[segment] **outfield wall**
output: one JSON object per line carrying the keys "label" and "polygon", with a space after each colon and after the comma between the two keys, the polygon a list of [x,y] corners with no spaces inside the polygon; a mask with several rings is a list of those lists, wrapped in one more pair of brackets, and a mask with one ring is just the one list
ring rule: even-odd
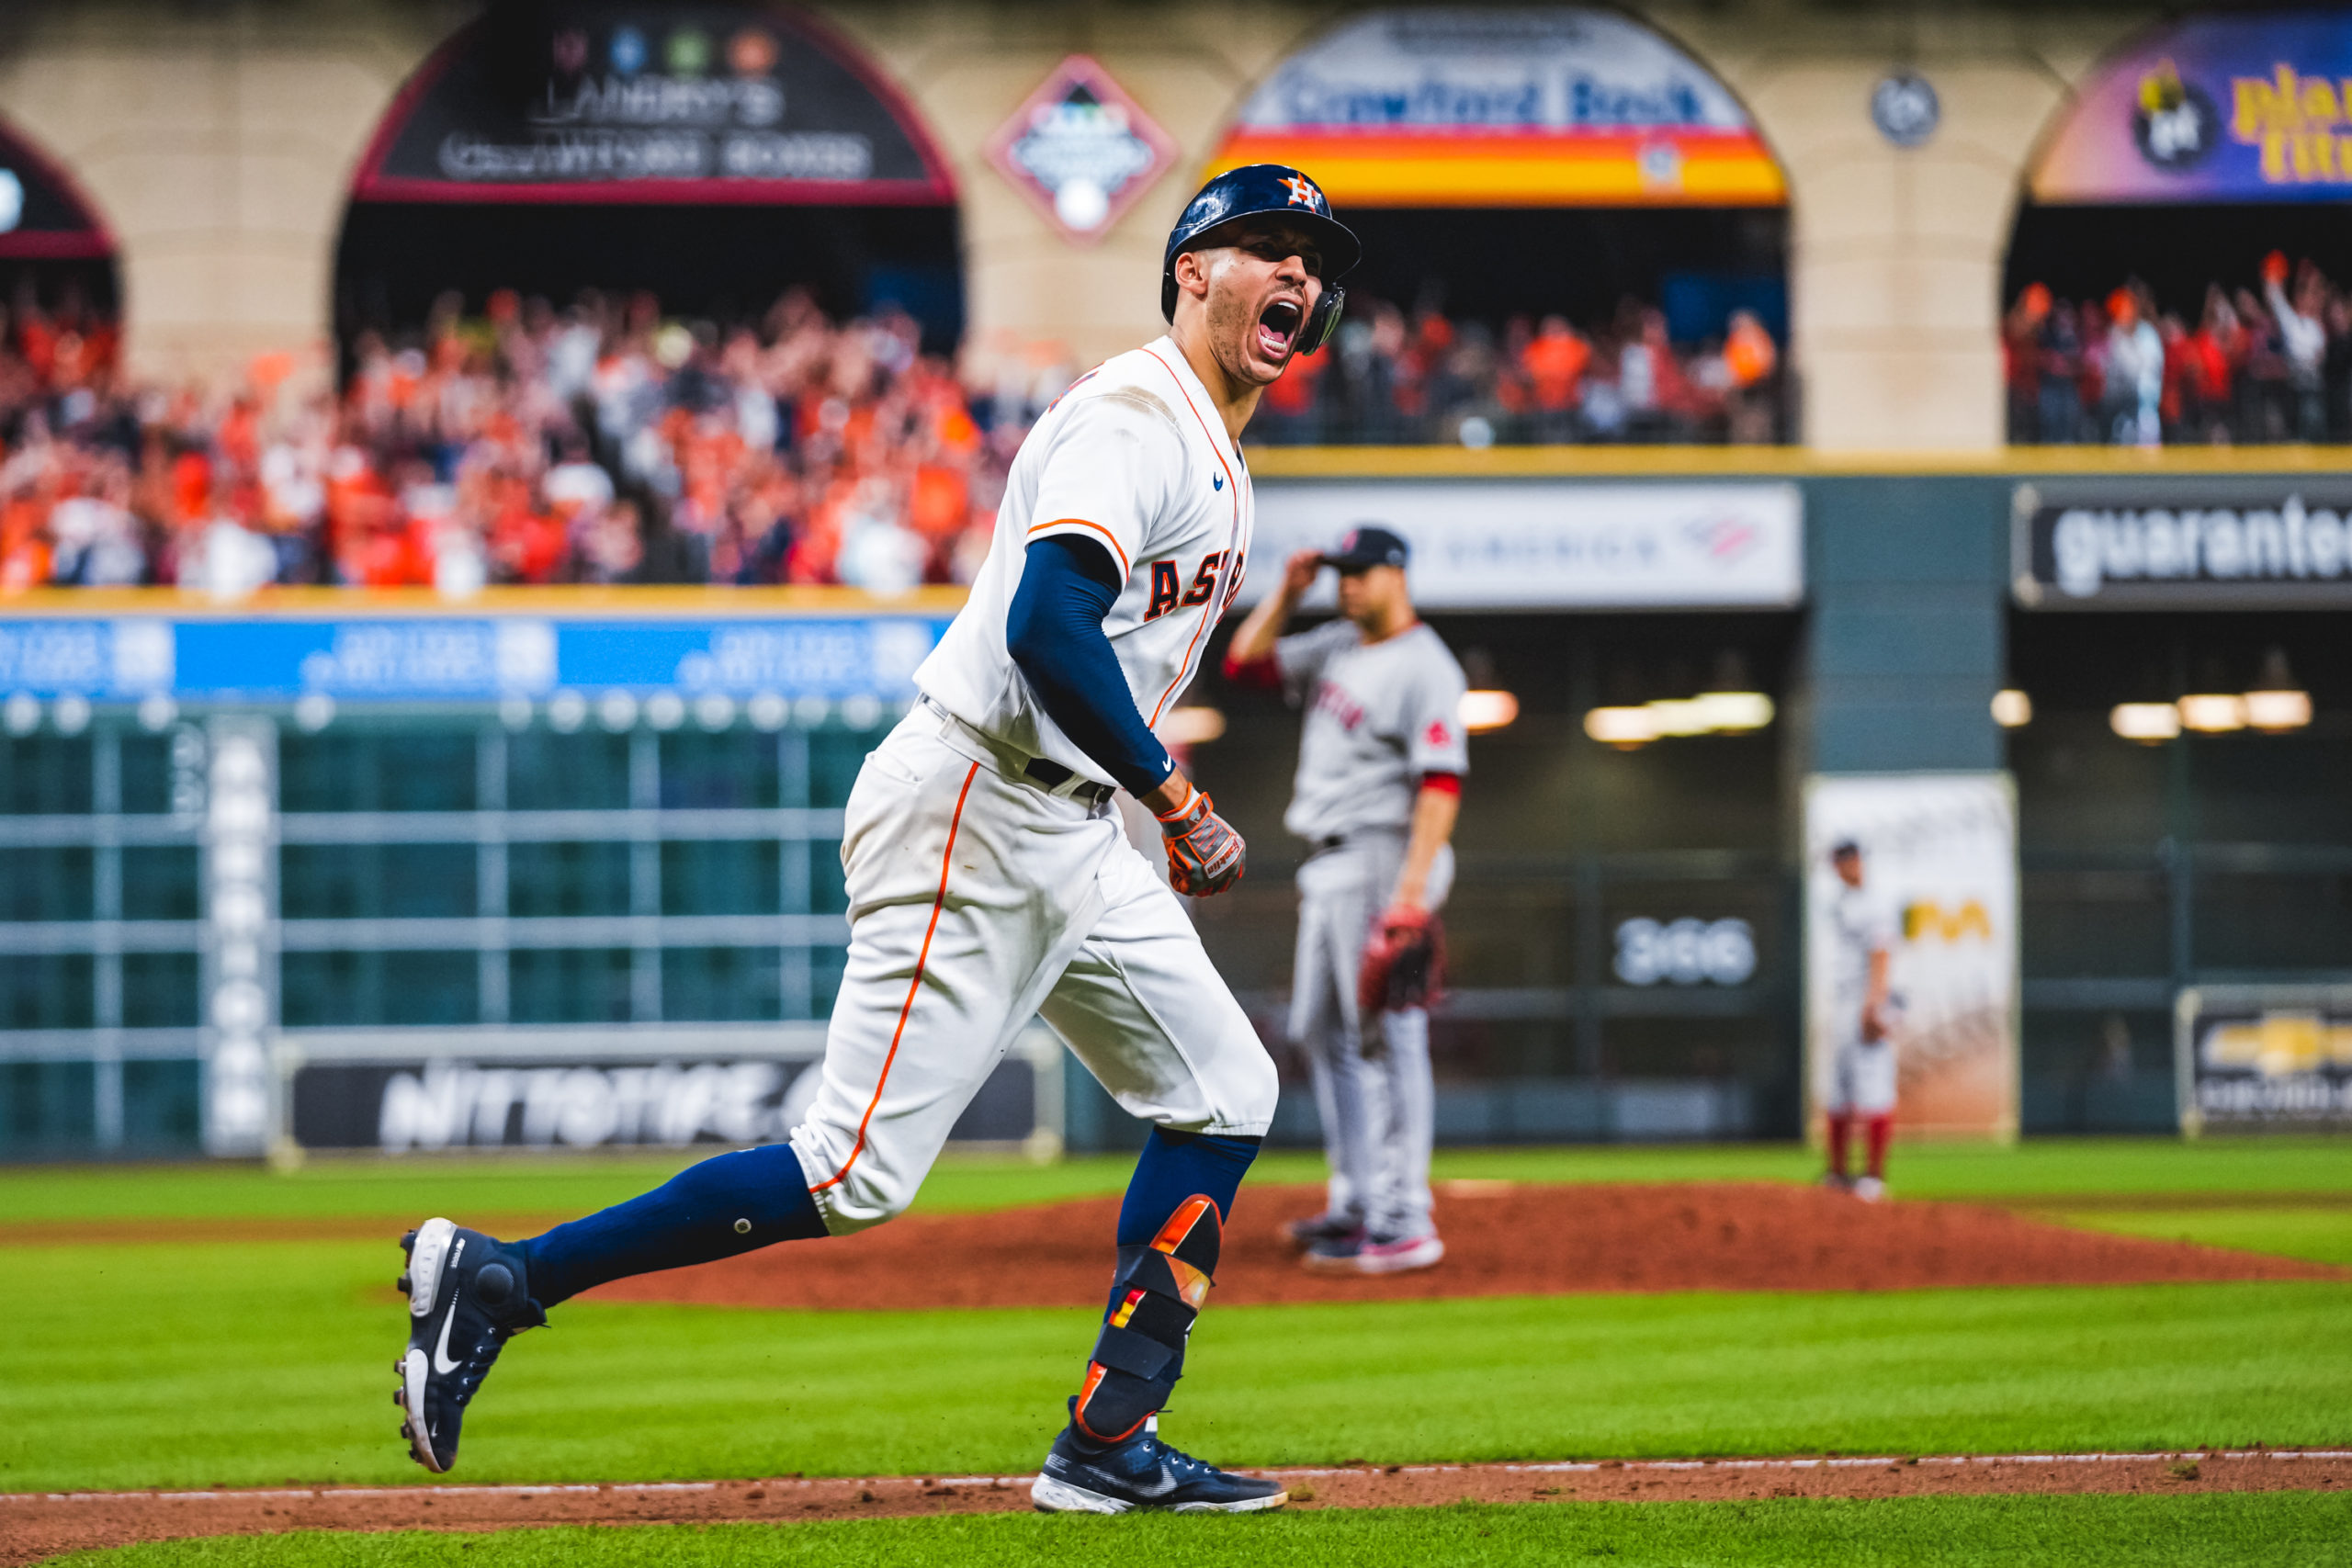
{"label": "outfield wall", "polygon": [[[1453,1141],[1790,1136],[1801,1127],[1802,797],[1811,776],[2001,773],[2014,781],[2018,814],[2022,1125],[2026,1131],[2164,1129],[2177,1119],[2171,1014],[2186,989],[2352,983],[2344,874],[2352,862],[2352,666],[2334,628],[2351,561],[2333,457],[2147,461],[1831,470],[1799,453],[1735,470],[1721,454],[1509,454],[1292,453],[1261,458],[1269,512],[1317,474],[1455,486],[1465,520],[1499,512],[1498,484],[1680,496],[1793,486],[1804,530],[1800,601],[1778,603],[1769,576],[1743,604],[1582,602],[1576,571],[1521,604],[1442,604],[1430,618],[1488,680],[1520,695],[1518,721],[1473,741],[1450,1004],[1438,1024],[1443,1132]],[[20,598],[1,626],[0,1153],[11,1157],[189,1149],[228,1068],[257,1095],[233,1148],[274,1129],[300,1061],[367,1068],[379,1114],[396,1075],[409,1145],[619,1135],[770,1134],[820,1033],[844,931],[831,847],[856,761],[910,693],[906,677],[956,604],[952,592],[881,604],[838,591],[494,591],[467,603],[297,590],[246,606],[100,592]],[[1202,907],[1204,940],[1271,1041],[1280,1041],[1295,848],[1278,830],[1295,721],[1207,679],[1191,697],[1227,725],[1191,760],[1253,840],[1255,874],[1238,895]],[[1593,706],[1705,691],[1726,654],[1777,708],[1766,729],[1613,747],[1587,733]],[[2285,683],[2309,697],[2309,722],[2124,739],[2113,709]],[[1076,1075],[1053,1107],[1037,1079],[1011,1085],[970,1135],[1012,1143],[1057,1127],[1079,1146],[1121,1142],[1129,1131]],[[2004,688],[2026,693],[2031,720],[2006,729],[1993,712]],[[1290,1094],[1280,1136],[1310,1138],[1306,1096]],[[2196,569],[2181,567],[2181,517],[2198,519]]]}

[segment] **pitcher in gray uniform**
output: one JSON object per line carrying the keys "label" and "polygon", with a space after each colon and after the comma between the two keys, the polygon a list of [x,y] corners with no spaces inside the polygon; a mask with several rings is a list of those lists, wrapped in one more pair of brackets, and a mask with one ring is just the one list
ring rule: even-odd
{"label": "pitcher in gray uniform", "polygon": [[[1466,684],[1462,669],[1440,637],[1417,616],[1407,588],[1408,544],[1393,532],[1369,525],[1351,531],[1334,552],[1302,551],[1288,558],[1280,587],[1256,608],[1235,635],[1224,666],[1229,680],[1277,688],[1306,715],[1294,794],[1284,826],[1312,847],[1299,873],[1300,909],[1290,1032],[1307,1057],[1331,1171],[1326,1213],[1292,1228],[1308,1268],[1335,1272],[1384,1273],[1430,1267],[1444,1255],[1432,1221],[1429,1173],[1434,1109],[1425,1007],[1362,1010],[1358,978],[1369,945],[1392,931],[1426,930],[1449,894],[1454,863],[1450,843],[1468,759],[1459,709]],[[1280,632],[1325,565],[1338,570],[1340,618],[1295,636]]]}

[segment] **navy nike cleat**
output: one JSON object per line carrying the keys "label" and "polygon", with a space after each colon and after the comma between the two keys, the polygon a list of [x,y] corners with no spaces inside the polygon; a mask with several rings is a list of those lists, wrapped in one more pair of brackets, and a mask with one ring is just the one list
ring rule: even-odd
{"label": "navy nike cleat", "polygon": [[1310,1217],[1290,1221],[1285,1227],[1285,1233],[1292,1245],[1302,1251],[1321,1243],[1341,1241],[1359,1234],[1363,1228],[1361,1221],[1351,1215],[1329,1212]]}
{"label": "navy nike cleat", "polygon": [[1033,1487],[1033,1505],[1038,1512],[1114,1514],[1142,1511],[1244,1513],[1279,1508],[1288,1501],[1288,1493],[1279,1482],[1227,1472],[1159,1441],[1155,1416],[1136,1435],[1114,1445],[1094,1442],[1070,1426],[1057,1438]]}
{"label": "navy nike cleat", "polygon": [[1361,1226],[1342,1234],[1320,1238],[1306,1245],[1300,1257],[1301,1266],[1312,1272],[1337,1273],[1360,1273],[1360,1259],[1371,1242],[1371,1234]]}
{"label": "navy nike cleat", "polygon": [[434,1218],[401,1239],[410,1260],[397,1285],[409,1296],[412,1325],[407,1350],[395,1367],[402,1382],[393,1399],[404,1411],[401,1431],[415,1460],[434,1473],[447,1472],[455,1462],[464,1412],[508,1337],[546,1322],[545,1314],[529,1297],[522,1255],[483,1233],[458,1227],[447,1218]]}

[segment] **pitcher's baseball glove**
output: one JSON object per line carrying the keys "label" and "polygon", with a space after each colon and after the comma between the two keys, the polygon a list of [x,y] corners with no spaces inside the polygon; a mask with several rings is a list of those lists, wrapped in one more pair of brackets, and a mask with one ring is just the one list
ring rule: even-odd
{"label": "pitcher's baseball glove", "polygon": [[1358,993],[1359,1011],[1368,1038],[1374,1032],[1377,1013],[1427,1006],[1436,999],[1442,988],[1443,949],[1442,927],[1429,910],[1400,905],[1383,912],[1366,946],[1359,972]]}

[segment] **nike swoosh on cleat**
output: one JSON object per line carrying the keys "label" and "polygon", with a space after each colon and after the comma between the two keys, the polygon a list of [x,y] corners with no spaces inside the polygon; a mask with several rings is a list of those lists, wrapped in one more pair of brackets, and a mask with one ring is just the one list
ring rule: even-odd
{"label": "nike swoosh on cleat", "polygon": [[448,1358],[447,1352],[451,1330],[454,1324],[455,1311],[454,1303],[445,1318],[443,1326],[434,1351],[434,1367],[436,1373],[446,1375],[458,1371],[459,1364]]}

